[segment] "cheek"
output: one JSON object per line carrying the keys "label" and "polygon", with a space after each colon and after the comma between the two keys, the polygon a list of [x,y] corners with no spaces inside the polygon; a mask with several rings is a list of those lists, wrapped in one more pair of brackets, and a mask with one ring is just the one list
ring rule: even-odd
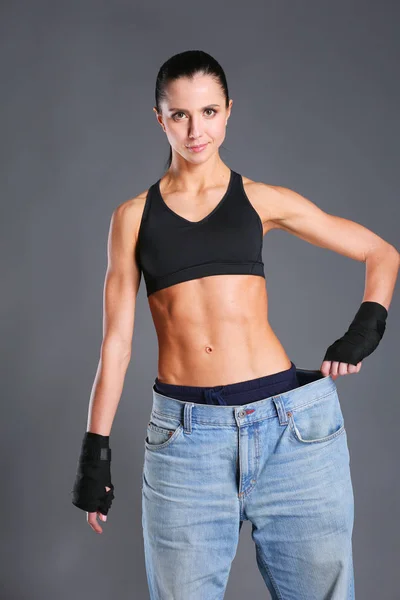
{"label": "cheek", "polygon": [[166,130],[166,132],[167,138],[172,147],[173,146],[178,146],[185,142],[186,136],[185,132],[182,129],[178,128],[170,127],[170,128]]}
{"label": "cheek", "polygon": [[225,118],[220,119],[214,123],[213,122],[213,127],[216,133],[216,136],[220,138],[225,136],[226,134],[226,127],[225,123],[227,118],[223,117]]}
{"label": "cheek", "polygon": [[223,123],[219,122],[214,122],[216,123],[211,123],[204,127],[204,133],[208,136],[209,140],[217,142],[223,140],[226,134],[225,127]]}
{"label": "cheek", "polygon": [[226,134],[226,129],[224,125],[221,126],[220,123],[217,128],[215,128],[213,136],[215,140],[221,143],[224,141]]}

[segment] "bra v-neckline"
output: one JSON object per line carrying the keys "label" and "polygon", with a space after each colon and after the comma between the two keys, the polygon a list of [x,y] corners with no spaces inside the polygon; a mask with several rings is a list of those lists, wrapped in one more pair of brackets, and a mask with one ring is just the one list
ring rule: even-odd
{"label": "bra v-neckline", "polygon": [[169,212],[179,219],[190,225],[196,225],[200,224],[204,222],[212,216],[222,205],[228,196],[232,186],[234,173],[232,169],[230,169],[230,176],[227,188],[224,194],[213,210],[202,219],[198,221],[191,221],[183,217],[174,211],[167,205],[162,196],[160,189],[160,184],[161,178],[156,183],[156,190],[160,200]]}

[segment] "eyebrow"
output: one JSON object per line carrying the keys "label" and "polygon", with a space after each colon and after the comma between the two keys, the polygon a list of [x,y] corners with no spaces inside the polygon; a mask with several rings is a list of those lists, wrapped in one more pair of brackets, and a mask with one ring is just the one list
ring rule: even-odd
{"label": "eyebrow", "polygon": [[[181,108],[170,108],[169,110],[170,112],[175,111],[179,111],[186,112],[187,109]],[[203,110],[210,107],[218,107],[221,105],[217,104],[210,104],[201,108],[200,110]]]}

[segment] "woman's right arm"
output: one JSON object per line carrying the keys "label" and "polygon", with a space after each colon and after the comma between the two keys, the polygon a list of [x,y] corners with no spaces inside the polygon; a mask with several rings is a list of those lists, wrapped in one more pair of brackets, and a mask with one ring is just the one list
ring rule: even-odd
{"label": "woman's right arm", "polygon": [[108,261],[103,294],[103,338],[100,354],[100,358],[90,398],[87,425],[86,430],[105,436],[109,436],[123,389],[126,372],[130,361],[137,295],[141,279],[141,272],[135,258],[135,252],[139,227],[143,209],[143,195],[120,204],[114,211],[110,223],[107,249]]}
{"label": "woman's right arm", "polygon": [[111,481],[111,450],[109,446],[109,435],[122,391],[127,368],[130,361],[136,301],[142,273],[136,261],[136,249],[137,237],[144,204],[143,197],[139,196],[120,205],[114,210],[111,220],[108,239],[108,265],[104,284],[103,337],[99,363],[90,399],[87,426],[83,439],[74,486],[72,492],[72,501],[75,506],[87,512],[87,521],[95,532],[102,533],[102,529],[97,521],[97,515],[105,522],[114,496],[114,487]]}

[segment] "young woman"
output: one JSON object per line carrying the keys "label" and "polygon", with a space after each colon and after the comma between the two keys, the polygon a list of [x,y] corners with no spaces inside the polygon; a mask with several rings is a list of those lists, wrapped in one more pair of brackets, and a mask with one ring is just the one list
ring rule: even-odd
{"label": "young woman", "polygon": [[[273,599],[354,599],[352,544],[354,505],[346,432],[335,380],[337,376],[359,372],[364,358],[373,352],[381,339],[399,267],[398,250],[361,225],[323,212],[313,203],[289,189],[252,181],[229,168],[220,158],[219,149],[224,140],[232,106],[224,73],[215,59],[201,51],[189,51],[171,57],[158,71],[155,114],[170,143],[171,153],[165,174],[144,193],[116,207],[112,218],[108,248],[109,264],[105,283],[104,334],[100,363],[89,406],[89,416],[73,491],[73,503],[86,512],[90,527],[101,534],[97,516],[105,520],[115,494],[110,473],[111,454],[109,437],[130,359],[136,297],[143,272],[149,304],[159,342],[158,372],[152,391],[153,402],[146,435],[142,487],[144,551],[151,599],[198,600],[223,598],[243,520],[251,520],[258,566]],[[268,303],[262,254],[263,236],[273,228],[280,228],[314,244],[367,263],[365,297],[348,331],[328,348],[319,370],[297,369],[268,322]]]}

